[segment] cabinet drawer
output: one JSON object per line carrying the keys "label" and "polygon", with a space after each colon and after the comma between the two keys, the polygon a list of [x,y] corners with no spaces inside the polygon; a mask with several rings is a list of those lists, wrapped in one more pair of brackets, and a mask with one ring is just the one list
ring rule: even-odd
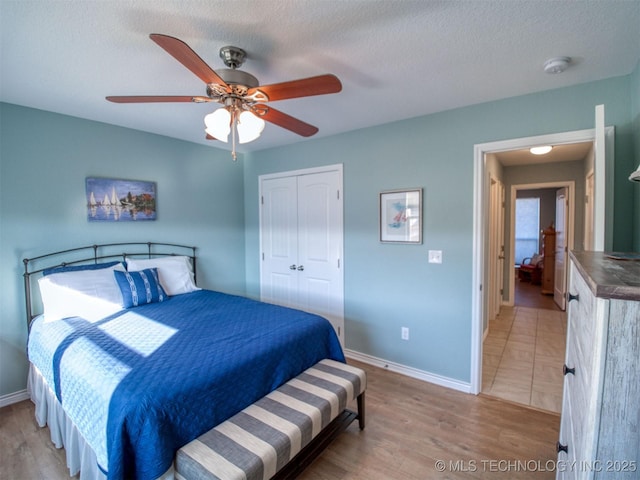
{"label": "cabinet drawer", "polygon": [[572,264],[570,292],[579,298],[569,303],[567,347],[567,366],[575,369],[576,389],[579,393],[579,397],[586,400],[592,398],[598,383],[593,380],[597,377],[598,363],[601,353],[601,345],[600,338],[602,334],[602,319],[596,315],[596,306],[598,301],[593,295],[583,279]]}
{"label": "cabinet drawer", "polygon": [[562,417],[570,414],[571,433],[573,437],[569,440],[569,458],[578,462],[587,461],[595,454],[596,425],[598,404],[599,364],[602,352],[602,315],[597,314],[598,302],[602,301],[595,298],[574,265],[571,264],[569,292],[579,298],[568,303],[568,319],[566,365],[575,369],[575,374],[566,374],[564,386],[565,390]]}
{"label": "cabinet drawer", "polygon": [[[568,340],[567,346],[566,363],[569,367],[575,366],[576,374],[567,373],[564,380],[563,403],[561,421],[561,443],[569,448],[564,458],[559,454],[559,460],[566,460],[572,464],[577,461],[587,460],[593,452],[588,446],[593,444],[594,435],[592,406],[588,392],[589,385],[584,385],[589,378],[584,376],[585,371],[576,362],[576,343]],[[567,478],[574,478],[575,472],[569,474]],[[570,330],[568,332],[568,339],[572,339]]]}
{"label": "cabinet drawer", "polygon": [[[571,282],[569,288],[569,292],[573,295],[577,295],[579,299],[569,302],[568,317],[568,321],[572,328],[571,340],[575,342],[576,348],[576,361],[581,363],[590,364],[593,359],[594,343],[597,333],[598,321],[596,317],[596,299],[591,292],[586,283],[580,275],[574,265],[571,263]],[[582,368],[591,368],[588,364]]]}
{"label": "cabinet drawer", "polygon": [[[562,412],[560,430],[559,443],[567,447],[567,453],[559,452],[557,458],[561,465],[574,465],[576,458],[576,437],[573,426],[572,409],[572,391],[571,387],[572,379],[565,377],[565,383],[563,396]],[[558,468],[557,473],[557,480],[566,480],[576,478],[576,473],[574,469],[562,468]]]}

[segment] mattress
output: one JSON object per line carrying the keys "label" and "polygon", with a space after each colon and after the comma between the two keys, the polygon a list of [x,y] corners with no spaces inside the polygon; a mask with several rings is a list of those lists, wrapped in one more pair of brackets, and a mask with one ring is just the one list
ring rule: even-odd
{"label": "mattress", "polygon": [[110,479],[132,478],[151,479],[159,477],[169,469],[177,449],[238,412],[322,359],[345,361],[338,339],[329,321],[316,315],[217,292],[202,290],[172,297],[167,301],[130,308],[94,322],[76,317],[47,322],[42,316],[32,324],[28,348],[30,362],[39,371],[72,423],[94,452],[99,469]]}

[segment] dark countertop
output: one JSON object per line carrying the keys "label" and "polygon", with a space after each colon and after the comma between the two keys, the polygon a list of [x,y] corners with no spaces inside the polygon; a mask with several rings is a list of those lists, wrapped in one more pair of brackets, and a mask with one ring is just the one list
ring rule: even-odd
{"label": "dark countertop", "polygon": [[614,255],[619,252],[612,253],[607,252],[571,251],[570,256],[585,279],[587,284],[595,296],[600,298],[630,300],[640,301],[640,254],[637,260],[626,260],[612,259],[607,255]]}

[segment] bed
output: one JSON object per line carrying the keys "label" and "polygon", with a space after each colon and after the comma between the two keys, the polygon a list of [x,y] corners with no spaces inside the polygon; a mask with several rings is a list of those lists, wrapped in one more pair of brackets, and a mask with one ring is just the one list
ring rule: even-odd
{"label": "bed", "polygon": [[[154,243],[122,243],[82,247],[24,260],[25,295],[29,331],[28,353],[30,364],[29,389],[36,406],[36,416],[40,425],[49,424],[54,444],[65,447],[71,475],[80,470],[81,478],[140,479],[171,478],[173,458],[177,449],[248,406],[324,358],[344,362],[344,356],[337,337],[329,322],[319,316],[223,293],[199,289],[196,285],[196,248],[181,245]],[[41,291],[43,314],[34,315],[38,301],[32,292],[36,283]],[[119,289],[119,306],[114,299]]]}

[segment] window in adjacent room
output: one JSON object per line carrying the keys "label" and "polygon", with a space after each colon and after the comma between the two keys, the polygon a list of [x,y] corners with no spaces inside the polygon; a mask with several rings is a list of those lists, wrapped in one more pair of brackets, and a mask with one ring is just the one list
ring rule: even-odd
{"label": "window in adjacent room", "polygon": [[515,264],[520,265],[525,257],[531,257],[538,252],[539,245],[540,219],[540,198],[516,198],[515,215],[516,222],[515,229]]}

